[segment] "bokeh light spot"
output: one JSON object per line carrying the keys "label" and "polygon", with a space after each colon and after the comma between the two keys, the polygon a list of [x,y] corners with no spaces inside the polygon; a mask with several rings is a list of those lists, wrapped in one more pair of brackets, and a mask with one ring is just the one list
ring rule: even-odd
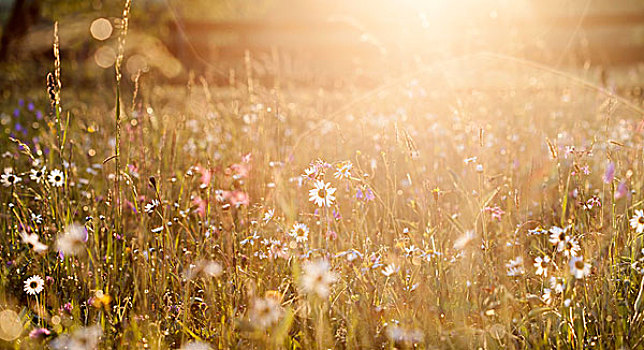
{"label": "bokeh light spot", "polygon": [[23,325],[19,316],[15,311],[11,310],[3,310],[0,314],[0,339],[7,341],[12,341],[18,338],[21,334],[23,330]]}
{"label": "bokeh light spot", "polygon": [[102,68],[107,68],[111,67],[114,63],[116,59],[116,51],[110,46],[101,46],[95,53],[94,58],[97,65]]}
{"label": "bokeh light spot", "polygon": [[90,33],[94,39],[102,41],[108,39],[111,35],[113,31],[113,27],[111,23],[108,19],[104,18],[98,18],[91,23],[90,28]]}

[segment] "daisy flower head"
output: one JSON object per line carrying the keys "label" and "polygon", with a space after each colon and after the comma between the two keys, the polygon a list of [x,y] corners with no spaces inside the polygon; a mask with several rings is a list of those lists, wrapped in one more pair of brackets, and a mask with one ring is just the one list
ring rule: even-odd
{"label": "daisy flower head", "polygon": [[584,262],[583,257],[579,256],[573,256],[570,260],[569,264],[571,273],[573,274],[576,279],[582,279],[590,274],[591,265]]}
{"label": "daisy flower head", "polygon": [[53,169],[50,173],[48,177],[48,180],[51,185],[55,187],[62,187],[64,184],[64,176],[63,172],[57,169]]}
{"label": "daisy flower head", "polygon": [[20,177],[13,173],[13,169],[11,168],[5,168],[3,173],[0,177],[0,181],[4,187],[9,187],[15,185],[21,181],[22,180]]}
{"label": "daisy flower head", "polygon": [[556,294],[560,294],[564,292],[565,288],[565,280],[562,278],[551,277],[549,281],[550,287],[550,289],[556,293]]}
{"label": "daisy flower head", "polygon": [[34,295],[34,296],[42,292],[44,288],[44,281],[40,276],[36,275],[34,275],[26,280],[24,283],[24,291],[29,295]]}
{"label": "daisy flower head", "polygon": [[393,262],[382,269],[382,274],[387,277],[389,277],[398,272],[399,270],[399,269]]}
{"label": "daisy flower head", "polygon": [[148,203],[146,204],[144,208],[144,211],[149,214],[152,214],[160,204],[161,203],[157,200],[155,199]]}
{"label": "daisy flower head", "polygon": [[274,209],[270,209],[265,212],[262,221],[263,219],[264,224],[266,224],[269,222],[273,219],[275,210]]}
{"label": "daisy flower head", "polygon": [[350,161],[347,161],[339,163],[336,166],[336,172],[334,173],[334,177],[338,179],[346,179],[351,177],[351,170],[353,165]]}
{"label": "daisy flower head", "polygon": [[562,249],[564,256],[569,258],[575,256],[579,255],[581,248],[577,240],[577,239],[568,236],[563,243],[563,247]]}
{"label": "daisy flower head", "polygon": [[507,269],[508,269],[507,274],[508,276],[513,277],[519,276],[525,274],[525,270],[523,264],[523,259],[521,256],[517,256],[515,259],[511,259],[506,265]]}
{"label": "daisy flower head", "polygon": [[29,234],[24,231],[23,231],[19,233],[23,243],[27,244],[33,251],[37,253],[41,253],[47,250],[48,246],[44,244],[39,241],[39,237],[37,234],[33,233]]}
{"label": "daisy flower head", "polygon": [[319,207],[326,206],[324,207],[329,207],[334,204],[335,200],[334,192],[335,193],[337,188],[330,187],[330,183],[326,183],[322,180],[316,180],[314,184],[314,188],[309,191],[309,201],[313,202]]}
{"label": "daisy flower head", "polygon": [[318,171],[317,167],[315,165],[311,165],[304,170],[304,175],[303,173],[302,177],[313,179],[317,177]]}
{"label": "daisy flower head", "polygon": [[548,275],[548,267],[551,260],[549,256],[545,256],[541,257],[540,256],[535,258],[534,266],[538,269],[534,272],[538,275],[543,275],[544,277]]}
{"label": "daisy flower head", "polygon": [[82,225],[75,223],[66,227],[64,233],[59,236],[56,243],[58,251],[64,254],[69,255],[77,255],[83,252],[85,247],[85,242],[87,242],[88,236],[86,228]]}
{"label": "daisy flower head", "polygon": [[30,174],[29,176],[31,180],[39,184],[44,182],[45,177],[46,173],[46,166],[44,166],[40,169],[36,169],[36,168],[30,170]]}
{"label": "daisy flower head", "polygon": [[629,221],[631,228],[635,230],[638,234],[640,234],[644,233],[644,210],[640,209],[635,211],[635,214]]}
{"label": "daisy flower head", "polygon": [[325,260],[317,260],[317,261],[305,263],[303,267],[303,275],[300,280],[300,285],[303,292],[307,294],[314,294],[324,299],[328,297],[332,284],[337,281],[337,275],[332,271],[331,271],[329,262]]}
{"label": "daisy flower head", "polygon": [[567,234],[570,226],[563,229],[557,226],[553,226],[549,231],[550,235],[549,239],[550,243],[556,246],[558,252],[561,252],[564,248],[566,240],[568,236]]}
{"label": "daisy flower head", "polygon": [[257,327],[261,329],[265,329],[278,321],[282,314],[282,309],[279,301],[275,298],[265,297],[267,298],[258,298],[254,300],[253,305],[250,311],[250,317],[253,322]]}
{"label": "daisy flower head", "polygon": [[307,226],[305,224],[296,222],[290,232],[290,236],[294,238],[298,243],[302,242],[306,242],[308,240],[309,230]]}

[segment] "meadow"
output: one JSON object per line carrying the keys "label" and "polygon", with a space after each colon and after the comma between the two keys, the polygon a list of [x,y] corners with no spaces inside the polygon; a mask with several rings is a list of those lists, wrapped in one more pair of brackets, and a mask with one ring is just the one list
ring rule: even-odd
{"label": "meadow", "polygon": [[[183,83],[170,83],[152,73],[121,76],[123,49],[121,44],[113,78],[94,90],[64,83],[75,70],[60,57],[54,37],[54,61],[42,82],[1,100],[0,285],[0,343],[6,349],[266,349],[415,349],[644,349],[644,245],[644,101],[642,93],[644,70],[640,65],[616,72],[606,86],[594,67],[564,69],[494,54],[468,55],[410,67],[406,74],[391,74],[372,86],[353,84],[353,76],[327,86],[297,81],[261,82],[252,67],[252,55],[226,84],[214,84],[198,74],[190,74]],[[127,20],[119,40],[127,40]]]}

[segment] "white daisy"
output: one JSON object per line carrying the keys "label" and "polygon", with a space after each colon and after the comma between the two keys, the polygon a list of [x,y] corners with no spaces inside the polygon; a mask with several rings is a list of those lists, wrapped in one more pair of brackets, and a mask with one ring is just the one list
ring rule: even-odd
{"label": "white daisy", "polygon": [[536,257],[535,260],[534,265],[537,269],[535,273],[538,275],[548,276],[548,267],[551,261],[549,256],[544,256],[542,257]]}
{"label": "white daisy", "polygon": [[149,214],[153,213],[160,204],[160,203],[157,199],[153,200],[149,203],[145,205],[144,210],[145,212]]}
{"label": "white daisy", "polygon": [[346,179],[351,177],[351,171],[353,164],[349,161],[345,161],[347,162],[342,162],[336,165],[337,171],[334,173],[334,177],[338,179]]}
{"label": "white daisy", "polygon": [[389,277],[400,270],[399,269],[394,263],[392,263],[383,268],[382,273],[384,276]]}
{"label": "white daisy", "polygon": [[44,281],[40,276],[36,275],[34,275],[26,280],[24,283],[24,290],[27,294],[32,295],[36,295],[42,292],[44,288]]}
{"label": "white daisy", "polygon": [[35,223],[39,225],[43,223],[43,219],[41,214],[39,214],[31,213],[31,220]]}
{"label": "white daisy", "polygon": [[567,233],[570,228],[570,225],[563,229],[557,226],[553,226],[549,231],[550,233],[549,242],[556,246],[558,252],[561,252],[564,248],[565,243],[568,236]]}
{"label": "white daisy", "polygon": [[307,262],[303,267],[303,276],[301,277],[300,284],[303,292],[309,294],[315,294],[322,298],[327,298],[330,292],[331,285],[337,281],[337,276],[330,268],[328,261],[324,260],[320,260],[313,262]]}
{"label": "white daisy", "polygon": [[290,232],[290,236],[294,238],[297,242],[306,242],[308,239],[309,230],[307,226],[305,224],[296,222]]}
{"label": "white daisy", "polygon": [[413,245],[404,248],[406,258],[413,258],[420,249],[416,247]]}
{"label": "white daisy", "polygon": [[27,244],[33,251],[37,253],[41,253],[47,250],[47,245],[43,244],[44,243],[39,242],[39,237],[36,233],[29,234],[24,231],[20,232],[20,233],[23,243]]}
{"label": "white daisy", "polygon": [[258,298],[254,300],[252,307],[250,311],[250,318],[257,327],[261,329],[264,329],[272,325],[278,321],[282,314],[282,309],[280,303],[274,298],[267,297],[269,298]]}
{"label": "white daisy", "polygon": [[336,192],[336,188],[330,187],[330,183],[326,183],[321,180],[317,180],[314,184],[315,187],[309,191],[309,201],[313,202],[320,207],[324,206],[329,207],[334,203],[335,199],[334,193]]}
{"label": "white daisy", "polygon": [[46,166],[44,166],[40,169],[35,169],[35,168],[30,170],[30,175],[29,175],[31,180],[34,181],[39,184],[43,182],[46,174]]}
{"label": "white daisy", "polygon": [[64,254],[69,255],[76,255],[84,252],[85,247],[85,243],[88,238],[87,232],[84,226],[79,224],[74,223],[66,227],[64,233],[59,236],[56,243],[58,251]]}
{"label": "white daisy", "polygon": [[64,176],[63,172],[57,169],[53,169],[50,173],[48,177],[48,180],[51,185],[55,187],[62,187],[64,184]]}
{"label": "white daisy", "polygon": [[263,219],[264,224],[266,224],[271,221],[274,215],[274,209],[271,209],[265,212],[262,221]]}
{"label": "white daisy", "polygon": [[556,293],[556,294],[560,294],[564,292],[565,288],[565,282],[563,278],[561,278],[551,277],[549,281],[550,287],[550,289]]}
{"label": "white daisy", "polygon": [[570,260],[569,264],[570,266],[570,270],[574,277],[578,279],[582,279],[590,274],[591,265],[584,262],[582,257],[573,256]]}
{"label": "white daisy", "polygon": [[305,169],[304,172],[303,177],[314,178],[317,176],[317,169],[315,166],[311,165],[311,166]]}
{"label": "white daisy", "polygon": [[0,181],[4,187],[8,187],[12,186],[16,184],[22,180],[20,177],[13,173],[13,169],[11,168],[5,168],[3,173],[0,177]]}
{"label": "white daisy", "polygon": [[644,210],[640,209],[635,211],[635,215],[629,220],[631,228],[635,230],[636,232],[640,234],[644,233]]}
{"label": "white daisy", "polygon": [[525,274],[525,270],[523,264],[523,259],[520,255],[514,259],[509,260],[509,262],[505,264],[508,270],[507,273],[508,276],[513,277],[519,276]]}
{"label": "white daisy", "polygon": [[581,250],[581,248],[577,240],[577,239],[567,236],[563,244],[563,249],[564,256],[568,257],[577,256]]}

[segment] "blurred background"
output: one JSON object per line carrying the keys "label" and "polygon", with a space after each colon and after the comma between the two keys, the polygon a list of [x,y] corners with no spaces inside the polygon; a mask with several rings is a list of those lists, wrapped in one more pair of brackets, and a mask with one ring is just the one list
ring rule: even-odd
{"label": "blurred background", "polygon": [[[227,84],[249,63],[257,79],[273,85],[283,82],[326,85],[342,84],[343,79],[350,79],[352,83],[373,86],[382,83],[384,77],[411,73],[436,62],[462,61],[465,66],[479,63],[481,53],[510,56],[537,62],[559,70],[585,70],[591,79],[610,86],[611,74],[641,74],[644,60],[644,0],[577,0],[573,1],[533,0],[283,0],[134,0],[132,9],[125,64],[127,75],[132,77],[140,71],[173,82],[185,82],[190,72],[202,75],[214,83]],[[59,21],[63,68],[73,69],[75,75],[65,74],[66,84],[95,84],[112,77],[123,2],[98,0],[0,0],[0,20],[2,27],[0,54],[3,92],[33,76],[40,80],[51,70],[53,23]],[[503,60],[497,60],[496,65],[503,66]]]}

